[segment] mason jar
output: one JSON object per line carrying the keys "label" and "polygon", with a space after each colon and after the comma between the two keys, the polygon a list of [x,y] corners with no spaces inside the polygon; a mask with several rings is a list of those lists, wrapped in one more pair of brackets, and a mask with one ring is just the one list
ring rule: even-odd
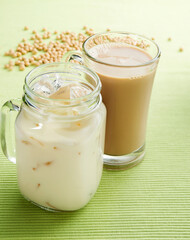
{"label": "mason jar", "polygon": [[[13,99],[5,103],[2,109],[1,135],[2,149],[7,158],[13,162],[16,162],[17,167],[18,185],[21,193],[26,199],[42,208],[52,211],[61,211],[66,210],[70,211],[79,209],[85,206],[96,192],[101,179],[103,164],[103,159],[105,130],[106,110],[100,93],[101,85],[99,78],[96,73],[84,66],[68,63],[49,63],[36,68],[29,73],[25,78],[24,93],[22,100]],[[16,111],[18,113],[15,123],[15,130],[16,148],[14,148],[14,134],[9,126],[14,122],[14,116],[11,115]]]}

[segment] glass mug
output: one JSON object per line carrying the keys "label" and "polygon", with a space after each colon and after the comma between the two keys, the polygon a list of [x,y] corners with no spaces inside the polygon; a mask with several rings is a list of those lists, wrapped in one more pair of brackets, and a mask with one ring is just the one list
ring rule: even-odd
{"label": "glass mug", "polygon": [[[17,167],[18,184],[21,193],[26,199],[44,209],[52,211],[70,211],[79,209],[85,206],[96,192],[102,175],[104,143],[105,134],[106,110],[100,94],[101,84],[98,76],[88,68],[77,64],[67,63],[52,63],[45,64],[32,70],[25,78],[23,101],[14,99],[6,102],[2,108],[1,131],[2,150],[9,160],[16,163]],[[70,93],[73,97],[62,99],[50,98],[49,94],[62,87],[65,92],[70,85]],[[10,126],[15,121],[15,133]],[[14,134],[16,138],[16,150],[14,147]],[[12,113],[18,113],[16,120]]]}
{"label": "glass mug", "polygon": [[[160,50],[157,44],[148,38],[136,34],[117,32],[104,33],[96,34],[88,38],[83,45],[82,52],[72,51],[65,54],[64,59],[66,61],[75,60],[87,66],[98,74],[102,83],[102,89],[101,93],[107,110],[106,135],[105,143],[104,166],[108,169],[116,170],[129,168],[137,164],[143,159],[145,152],[145,148],[146,126],[150,99],[153,82],[160,56]],[[129,52],[125,51],[131,51],[131,57]]]}

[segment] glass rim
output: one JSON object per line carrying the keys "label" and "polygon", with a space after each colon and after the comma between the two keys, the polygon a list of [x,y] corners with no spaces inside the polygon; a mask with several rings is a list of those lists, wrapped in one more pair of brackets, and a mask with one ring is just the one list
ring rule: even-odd
{"label": "glass rim", "polygon": [[[82,47],[82,48],[84,52],[92,61],[109,66],[113,67],[130,68],[141,67],[145,66],[150,65],[160,58],[161,54],[161,51],[157,43],[149,38],[139,34],[127,32],[119,31],[112,31],[108,32],[103,32],[95,34],[94,34],[86,39],[83,44]],[[88,50],[86,49],[86,45],[88,42],[90,40],[97,36],[105,35],[109,35],[110,34],[120,34],[131,36],[129,35],[133,36],[140,37],[151,42],[157,48],[157,52],[156,56],[149,61],[146,62],[142,64],[132,65],[123,65],[107,63],[103,61],[97,59],[89,54]]]}
{"label": "glass rim", "polygon": [[[66,102],[66,103],[70,102],[72,104],[64,106],[62,103],[62,107],[69,107],[73,106],[72,103],[73,102],[81,101],[82,102],[85,98],[87,102],[89,99],[97,97],[100,93],[102,85],[98,75],[93,71],[87,67],[83,65],[76,64],[68,62],[69,63],[61,62],[53,62],[55,63],[51,63],[43,64],[33,69],[26,75],[24,83],[24,91],[28,96],[27,92],[31,93],[34,96],[40,99],[40,100],[44,100],[54,102],[58,102],[56,103],[62,102],[60,103]],[[42,69],[48,66],[52,66],[54,65],[58,65],[69,66],[76,70],[81,71],[84,73],[86,73],[95,79],[96,83],[96,85],[94,89],[88,94],[81,97],[70,99],[55,99],[43,96],[39,94],[33,90],[32,89],[30,85],[31,81],[32,80],[40,75],[39,73],[37,76],[30,78],[33,73],[35,73],[36,70]],[[55,73],[57,72],[52,70],[49,71],[53,73]],[[66,74],[70,72],[66,72],[65,70]],[[63,68],[63,73],[64,71],[64,69]]]}

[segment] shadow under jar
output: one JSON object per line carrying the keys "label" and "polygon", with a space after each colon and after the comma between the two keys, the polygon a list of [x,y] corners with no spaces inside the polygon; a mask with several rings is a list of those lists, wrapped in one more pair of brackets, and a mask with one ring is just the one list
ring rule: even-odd
{"label": "shadow under jar", "polygon": [[102,175],[105,128],[106,110],[100,95],[101,84],[97,75],[87,68],[76,64],[66,63],[56,63],[43,65],[31,71],[26,77],[24,88],[24,94],[21,106],[14,100],[5,103],[2,109],[2,143],[2,148],[5,154],[11,161],[16,160],[12,154],[11,146],[7,127],[9,125],[8,118],[11,110],[15,110],[19,111],[15,124],[16,146],[16,158],[18,181],[20,191],[25,198],[38,206],[47,210],[56,211],[70,211],[79,209],[85,206],[96,192]]}
{"label": "shadow under jar", "polygon": [[74,59],[87,66],[98,74],[102,83],[102,93],[103,101],[107,109],[106,135],[105,144],[104,164],[105,168],[115,170],[126,169],[135,165],[143,159],[145,152],[145,145],[147,118],[149,105],[153,82],[160,56],[160,50],[157,44],[153,41],[145,37],[135,34],[120,32],[103,33],[97,34],[90,37],[84,42],[82,52],[70,52],[65,55],[65,60],[68,61]]}

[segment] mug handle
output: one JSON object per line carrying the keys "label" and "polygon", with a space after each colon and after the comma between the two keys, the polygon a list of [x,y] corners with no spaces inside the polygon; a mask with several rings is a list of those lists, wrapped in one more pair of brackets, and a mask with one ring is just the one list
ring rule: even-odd
{"label": "mug handle", "polygon": [[63,61],[66,62],[71,62],[69,61],[74,60],[78,62],[79,64],[84,65],[84,62],[82,57],[82,53],[79,51],[70,51],[66,53],[65,53],[63,57]]}
{"label": "mug handle", "polygon": [[1,144],[2,150],[4,154],[11,162],[16,163],[16,157],[15,140],[14,123],[19,111],[20,111],[21,101],[22,103],[21,99],[13,99],[8,101],[2,106],[1,111],[1,122],[0,126],[1,130]]}

